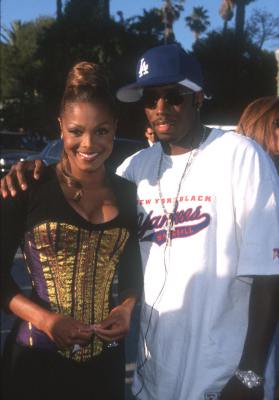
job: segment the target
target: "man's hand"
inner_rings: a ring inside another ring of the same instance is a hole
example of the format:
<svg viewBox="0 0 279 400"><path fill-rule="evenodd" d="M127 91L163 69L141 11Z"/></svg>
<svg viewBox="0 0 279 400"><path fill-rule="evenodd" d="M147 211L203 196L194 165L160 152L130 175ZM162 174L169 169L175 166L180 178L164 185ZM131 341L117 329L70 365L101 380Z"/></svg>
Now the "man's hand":
<svg viewBox="0 0 279 400"><path fill-rule="evenodd" d="M1 180L1 194L3 198L5 198L10 195L14 197L16 194L16 187L19 186L22 190L26 190L27 186L26 175L27 171L33 171L33 177L38 180L44 167L42 160L27 160L16 163L12 166L10 170ZM18 185L15 184L18 183Z"/></svg>
<svg viewBox="0 0 279 400"><path fill-rule="evenodd" d="M264 396L263 387L261 386L256 388L250 389L248 388L243 384L234 376L228 381L221 393L221 395L220 400L263 400Z"/></svg>

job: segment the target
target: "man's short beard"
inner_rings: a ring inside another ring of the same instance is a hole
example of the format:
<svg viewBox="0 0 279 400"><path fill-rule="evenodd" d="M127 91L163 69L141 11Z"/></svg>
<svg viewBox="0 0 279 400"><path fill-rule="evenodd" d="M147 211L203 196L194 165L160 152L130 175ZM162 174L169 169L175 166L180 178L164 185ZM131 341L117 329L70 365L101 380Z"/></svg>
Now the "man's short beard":
<svg viewBox="0 0 279 400"><path fill-rule="evenodd" d="M179 146L184 147L188 147L194 143L196 134L191 130L181 137L177 137L170 135L169 136L167 135L162 138L158 136L159 141L166 144Z"/></svg>

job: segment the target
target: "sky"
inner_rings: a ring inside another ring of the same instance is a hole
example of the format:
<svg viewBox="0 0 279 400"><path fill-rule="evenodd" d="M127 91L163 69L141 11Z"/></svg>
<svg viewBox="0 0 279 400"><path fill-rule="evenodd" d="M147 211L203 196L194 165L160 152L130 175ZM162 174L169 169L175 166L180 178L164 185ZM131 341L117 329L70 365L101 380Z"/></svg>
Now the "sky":
<svg viewBox="0 0 279 400"><path fill-rule="evenodd" d="M51 16L55 17L56 7L56 0L1 0L1 20L4 27L9 28L12 21L17 20L24 22L33 20L40 16ZM221 29L223 25L223 21L218 12L221 0L185 0L185 9L179 20L174 25L174 31L177 39L186 50L191 50L193 42L193 34L185 24L184 17L191 14L193 7L202 6L207 9L210 21L210 26L208 30L216 29ZM123 11L125 18L136 15L141 15L144 8L148 10L153 7L161 7L163 3L162 0L111 0L110 5L110 12L112 16L116 16L116 12L119 10ZM264 10L271 13L275 16L279 17L279 0L257 0L246 7L246 20L250 16L254 9ZM264 47L271 51L275 51L276 44L278 48L279 43L269 42ZM229 27L234 25L234 19L229 23Z"/></svg>

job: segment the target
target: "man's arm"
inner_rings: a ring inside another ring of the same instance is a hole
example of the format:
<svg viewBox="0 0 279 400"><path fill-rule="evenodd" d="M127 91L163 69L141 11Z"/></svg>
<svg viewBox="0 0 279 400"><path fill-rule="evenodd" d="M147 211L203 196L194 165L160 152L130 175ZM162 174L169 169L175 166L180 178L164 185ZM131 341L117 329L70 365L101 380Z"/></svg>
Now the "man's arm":
<svg viewBox="0 0 279 400"><path fill-rule="evenodd" d="M44 164L42 160L28 160L20 162L13 165L10 170L1 180L1 194L4 199L10 195L16 197L16 188L19 187L23 190L27 190L27 185L26 176L27 172L33 172L34 179L39 179L41 174L44 167Z"/></svg>
<svg viewBox="0 0 279 400"><path fill-rule="evenodd" d="M279 275L274 276L259 276L254 278L251 290L249 309L249 318L247 334L241 359L238 368L240 370L247 371L251 370L260 377L263 377L269 348L275 329L279 319ZM243 384L236 376L233 376L225 386L221 394L221 400L263 400L263 385L250 389Z"/></svg>

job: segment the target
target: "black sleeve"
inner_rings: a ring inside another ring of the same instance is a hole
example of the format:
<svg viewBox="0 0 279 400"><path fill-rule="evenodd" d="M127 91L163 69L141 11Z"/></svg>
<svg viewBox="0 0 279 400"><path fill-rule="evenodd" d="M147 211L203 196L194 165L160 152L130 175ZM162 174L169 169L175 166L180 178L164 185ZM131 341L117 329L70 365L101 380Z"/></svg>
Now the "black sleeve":
<svg viewBox="0 0 279 400"><path fill-rule="evenodd" d="M136 191L136 186L132 183L122 178L117 178L120 180L120 184L115 190L117 197L120 214L125 226L127 226L129 231L129 237L125 245L123 252L121 256L118 270L119 290L119 295L121 301L130 295L135 295L139 298L141 294L143 283L141 260L137 230L137 214Z"/></svg>
<svg viewBox="0 0 279 400"><path fill-rule="evenodd" d="M27 213L27 193L23 193L19 188L16 197L0 198L1 236L0 259L0 296L1 308L5 308L8 312L7 306L12 297L19 293L20 289L14 280L11 274L11 270L16 252L23 238Z"/></svg>
<svg viewBox="0 0 279 400"><path fill-rule="evenodd" d="M142 274L140 253L138 241L137 236L131 232L129 238L126 243L124 250L121 257L118 271L119 289L119 296L120 300L123 300L131 295L134 295L138 298L140 298L143 282Z"/></svg>

